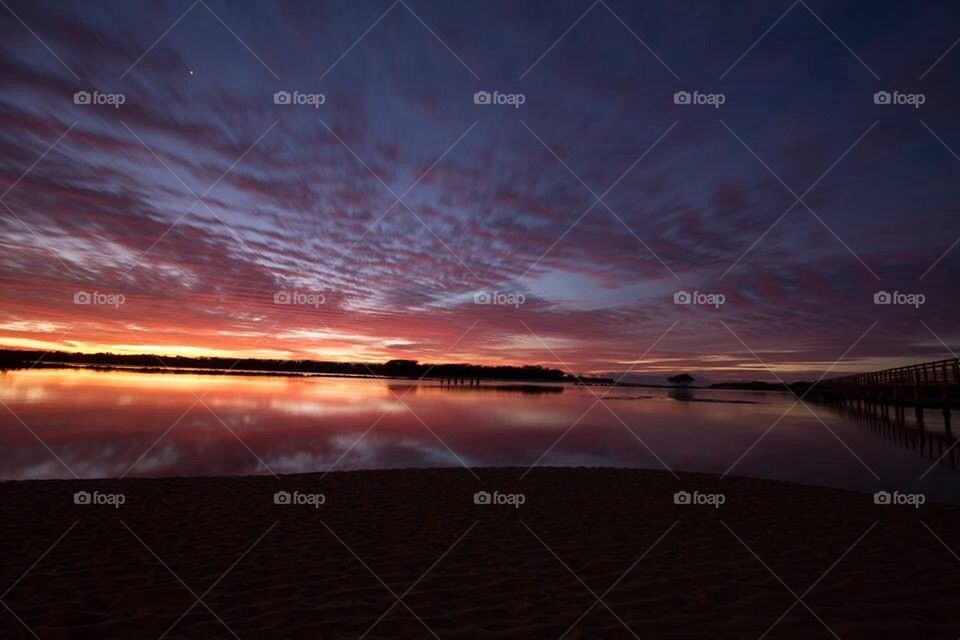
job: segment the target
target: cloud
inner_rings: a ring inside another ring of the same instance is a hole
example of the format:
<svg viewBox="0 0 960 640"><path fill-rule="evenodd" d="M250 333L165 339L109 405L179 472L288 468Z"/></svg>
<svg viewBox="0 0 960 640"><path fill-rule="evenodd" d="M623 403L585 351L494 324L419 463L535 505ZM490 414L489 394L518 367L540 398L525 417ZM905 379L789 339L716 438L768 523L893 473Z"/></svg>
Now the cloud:
<svg viewBox="0 0 960 640"><path fill-rule="evenodd" d="M677 81L608 14L597 9L520 82L516 79L579 15L572 3L545 14L535 8L499 6L482 13L432 2L417 9L491 88L526 93L522 110L473 105L477 82L413 17L397 8L321 82L319 75L377 18L362 8L285 5L278 9L224 7L224 18L281 77L279 83L214 19L202 10L189 15L120 81L119 77L177 17L173 8L156 6L146 18L120 6L82 12L66 5L13 3L17 12L81 78L79 82L19 24L6 21L0 68L10 87L0 99L0 178L11 213L0 207L0 345L53 345L51 327L69 329L62 348L133 349L127 325L135 324L152 348L288 354L292 357L396 357L559 364L524 328L524 323L577 371L616 371L636 359L676 320L679 325L655 350L661 362L735 376L758 363L720 323L727 322L766 363L792 376L826 367L877 319L882 323L851 355L867 366L910 356L932 359L945 352L917 320L945 332L958 309L951 282L960 254L950 253L923 281L917 280L960 235L953 188L960 165L918 122L920 115L950 145L960 148L960 131L945 109L958 92L949 82L952 57L927 78L930 113L875 112L873 79L823 28L798 13L777 26L778 45L763 41L719 84L714 81L768 25L769 7L719 20L695 8L617 8L689 86L728 93L722 114L672 104ZM952 43L939 21L911 13L909 21L878 22L868 38L852 44L885 78L915 78ZM729 302L720 310L675 306L671 294L680 290L724 292ZM922 311L873 305L878 290L923 291L928 301ZM328 99L320 110L272 103L280 89L323 91ZM128 302L116 309L73 305L76 290L123 292ZM127 95L121 109L72 104L73 91L96 89ZM520 307L475 305L471 295L480 290L523 293L527 301ZM322 306L273 304L278 290L324 294ZM908 51L886 44L908 36L931 45ZM843 31L849 18L833 8L823 18ZM851 151L850 146L878 118L882 122ZM682 42L670 33L699 34Z"/></svg>

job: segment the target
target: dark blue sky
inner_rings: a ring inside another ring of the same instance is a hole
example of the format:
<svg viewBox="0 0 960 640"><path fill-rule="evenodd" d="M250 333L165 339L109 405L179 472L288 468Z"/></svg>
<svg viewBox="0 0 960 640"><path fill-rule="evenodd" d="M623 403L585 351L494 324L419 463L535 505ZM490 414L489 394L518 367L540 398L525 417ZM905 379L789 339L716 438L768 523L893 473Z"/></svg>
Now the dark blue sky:
<svg viewBox="0 0 960 640"><path fill-rule="evenodd" d="M288 357L536 362L588 372L624 371L652 348L636 373L654 378L686 368L711 378L763 378L766 364L791 379L822 373L855 344L835 371L859 370L940 357L960 347L955 289L960 239L960 127L957 123L960 11L949 2L483 2L19 2L6 0L0 14L3 90L0 100L0 317L0 343L21 347L265 355ZM723 305L688 304L674 304L678 292L722 295ZM323 94L323 104L275 104L275 93ZM522 96L523 104L474 104L477 91ZM124 296L119 304L74 304L77 292ZM74 104L77 91L98 92L104 104ZM708 102L724 104L675 104L677 91ZM888 305L873 304L879 291L903 293ZM903 101L923 104L875 104L876 91Z"/></svg>

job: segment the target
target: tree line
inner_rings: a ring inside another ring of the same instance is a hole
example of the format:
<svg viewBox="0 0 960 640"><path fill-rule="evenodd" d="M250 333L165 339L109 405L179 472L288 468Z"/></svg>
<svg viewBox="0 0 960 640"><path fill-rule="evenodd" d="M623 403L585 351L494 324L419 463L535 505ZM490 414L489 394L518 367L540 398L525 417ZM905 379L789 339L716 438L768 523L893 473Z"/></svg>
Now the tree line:
<svg viewBox="0 0 960 640"><path fill-rule="evenodd" d="M381 363L375 363L245 358L166 356L162 357L146 354L131 355L107 353L94 354L21 350L0 350L0 368L9 369L63 365L139 368L199 369L240 372L244 371L357 376L456 378L573 382L575 378L559 370L536 365L511 366L507 365L490 366L463 363L449 364L431 364L410 360L396 359Z"/></svg>

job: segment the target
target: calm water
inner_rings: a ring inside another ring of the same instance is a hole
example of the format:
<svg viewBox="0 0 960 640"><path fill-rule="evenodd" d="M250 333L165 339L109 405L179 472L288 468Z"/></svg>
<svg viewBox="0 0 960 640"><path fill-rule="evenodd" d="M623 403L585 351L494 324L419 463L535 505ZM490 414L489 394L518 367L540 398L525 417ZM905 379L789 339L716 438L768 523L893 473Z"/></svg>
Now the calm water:
<svg viewBox="0 0 960 640"><path fill-rule="evenodd" d="M723 473L738 461L730 473L860 490L922 491L931 499L960 501L960 472L873 430L870 425L831 408L809 405L836 435L832 435L804 406L795 407L748 454L743 455L795 401L789 394L773 392L694 391L694 402L677 400L664 389L610 389L604 408L594 397L608 389L559 386L549 393L527 393L506 383L477 389L392 380L152 374L74 370L31 370L0 375L0 409L0 479L79 477L276 474L341 469L458 466L612 466ZM927 433L945 432L941 415L931 410L925 419Z"/></svg>

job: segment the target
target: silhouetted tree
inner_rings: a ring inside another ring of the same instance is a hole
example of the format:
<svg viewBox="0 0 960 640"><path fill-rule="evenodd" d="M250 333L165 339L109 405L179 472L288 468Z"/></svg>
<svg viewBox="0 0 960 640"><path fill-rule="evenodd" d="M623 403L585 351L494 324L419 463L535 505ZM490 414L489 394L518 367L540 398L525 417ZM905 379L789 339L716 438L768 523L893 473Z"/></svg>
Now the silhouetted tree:
<svg viewBox="0 0 960 640"><path fill-rule="evenodd" d="M687 373L684 373L672 376L667 378L667 381L675 386L686 387L690 385L695 381L694 377Z"/></svg>

